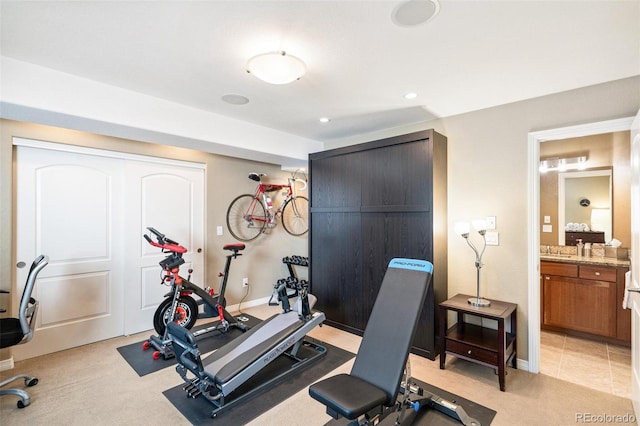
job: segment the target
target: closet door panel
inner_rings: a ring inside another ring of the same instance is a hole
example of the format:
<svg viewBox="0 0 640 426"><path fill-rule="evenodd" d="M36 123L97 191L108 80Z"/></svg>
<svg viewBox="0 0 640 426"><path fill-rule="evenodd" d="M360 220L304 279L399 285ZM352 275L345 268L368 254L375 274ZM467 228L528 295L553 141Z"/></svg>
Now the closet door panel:
<svg viewBox="0 0 640 426"><path fill-rule="evenodd" d="M378 266L381 272L380 279L385 274L390 259L398 257L421 259L429 259L433 256L431 251L432 237L431 212L386 212L382 213L362 213L363 256L367 265L371 265L370 271L374 266Z"/></svg>
<svg viewBox="0 0 640 426"><path fill-rule="evenodd" d="M400 213L394 212L392 213L362 213L363 254L364 264L362 282L367 284L362 289L362 300L367 310L367 321L373 306L389 262L395 258L432 259L432 251L431 212ZM427 303L422 314L421 326L429 327L429 323L425 322L430 311L433 315L433 308Z"/></svg>
<svg viewBox="0 0 640 426"><path fill-rule="evenodd" d="M310 271L311 275L311 291L318 299L316 306L320 310L324 312L330 322L342 323L357 329L362 329L368 317L365 313L359 292L362 280L361 273L361 250L362 244L360 234L361 230L360 217L358 213L339 213L316 213L312 215L312 226L315 237L311 241L311 252L314 260Z"/></svg>
<svg viewBox="0 0 640 426"><path fill-rule="evenodd" d="M370 150L365 152L366 167L362 170L363 181L362 198L362 205L365 210L385 210L385 206L391 210L395 206L403 206L405 210L432 210L432 204L431 178L432 172L431 162L427 160L431 145L423 140Z"/></svg>
<svg viewBox="0 0 640 426"><path fill-rule="evenodd" d="M311 202L312 209L330 209L335 210L346 209L350 210L359 209L361 202L361 175L360 170L362 166L362 152L349 155L341 155L324 159L313 163L311 184L313 196Z"/></svg>

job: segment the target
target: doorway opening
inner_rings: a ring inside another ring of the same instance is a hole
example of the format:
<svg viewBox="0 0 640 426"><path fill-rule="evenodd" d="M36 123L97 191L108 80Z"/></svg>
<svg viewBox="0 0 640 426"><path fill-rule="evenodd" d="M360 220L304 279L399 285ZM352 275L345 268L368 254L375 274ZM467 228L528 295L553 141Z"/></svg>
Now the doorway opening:
<svg viewBox="0 0 640 426"><path fill-rule="evenodd" d="M541 304L540 291L540 232L541 228L540 219L540 173L539 169L540 153L540 144L549 141L623 131L630 131L633 117L626 118L534 132L529 133L528 137L529 163L529 183L528 238L530 242L528 258L528 371L535 373L540 373L541 320L540 313Z"/></svg>

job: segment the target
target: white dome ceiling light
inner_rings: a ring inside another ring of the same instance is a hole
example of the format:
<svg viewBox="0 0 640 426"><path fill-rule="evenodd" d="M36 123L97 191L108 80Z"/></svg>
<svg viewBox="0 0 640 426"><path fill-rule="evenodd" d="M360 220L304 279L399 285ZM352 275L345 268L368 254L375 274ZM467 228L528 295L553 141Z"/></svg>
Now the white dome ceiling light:
<svg viewBox="0 0 640 426"><path fill-rule="evenodd" d="M278 51L257 55L247 61L247 72L268 83L280 85L290 83L299 79L306 73L306 65L302 60L283 51Z"/></svg>

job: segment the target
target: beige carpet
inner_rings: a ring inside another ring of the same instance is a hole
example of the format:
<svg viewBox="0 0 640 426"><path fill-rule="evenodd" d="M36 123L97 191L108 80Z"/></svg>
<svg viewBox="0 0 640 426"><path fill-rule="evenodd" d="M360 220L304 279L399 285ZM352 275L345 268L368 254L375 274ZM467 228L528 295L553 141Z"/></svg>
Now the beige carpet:
<svg viewBox="0 0 640 426"><path fill-rule="evenodd" d="M32 404L24 409L16 409L17 398L10 396L0 397L0 425L122 425L126 424L149 425L180 425L188 423L161 392L182 383L174 368L167 368L140 378L120 355L115 348L145 339L149 333L135 335L117 338L82 347L16 363L14 370L0 372L0 380L23 370L39 378L39 384L31 389ZM446 370L439 370L437 361L431 361L412 355L412 375L419 379L497 411L493 426L528 425L574 425L584 423L588 416L633 416L633 408L630 400L545 376L510 369L506 382L506 392L499 392L497 377L491 369L448 357ZM324 413L324 407L310 398L305 389L254 420L251 425L322 425L331 419ZM355 353L361 338L324 325L312 333L313 337ZM263 319L278 308L265 307L246 309L249 314ZM347 372L351 369L351 361L332 373ZM625 422L596 422L593 417L591 423L604 424L636 424Z"/></svg>

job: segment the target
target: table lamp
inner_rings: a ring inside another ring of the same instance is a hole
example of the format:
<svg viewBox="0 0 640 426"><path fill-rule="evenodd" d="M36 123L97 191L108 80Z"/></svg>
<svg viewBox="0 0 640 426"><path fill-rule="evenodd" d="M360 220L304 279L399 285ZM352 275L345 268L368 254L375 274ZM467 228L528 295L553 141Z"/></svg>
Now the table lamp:
<svg viewBox="0 0 640 426"><path fill-rule="evenodd" d="M483 244L482 250L480 252L469 238L470 228L470 224L467 222L459 222L455 224L455 232L461 235L472 249L476 256L475 264L477 271L477 288L476 297L468 298L468 303L476 307L488 307L492 303L488 300L480 297L480 270L482 266L482 257L486 247L486 239L485 237L487 225L485 220L475 220L471 223L478 233L482 236Z"/></svg>

